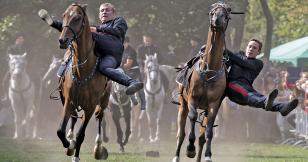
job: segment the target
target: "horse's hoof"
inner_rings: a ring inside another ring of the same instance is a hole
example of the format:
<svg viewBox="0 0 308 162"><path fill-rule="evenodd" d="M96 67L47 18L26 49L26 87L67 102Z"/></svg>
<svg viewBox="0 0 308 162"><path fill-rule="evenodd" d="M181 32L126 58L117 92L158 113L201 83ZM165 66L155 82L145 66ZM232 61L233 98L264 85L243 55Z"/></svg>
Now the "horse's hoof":
<svg viewBox="0 0 308 162"><path fill-rule="evenodd" d="M122 146L120 146L120 153L125 153L124 147Z"/></svg>
<svg viewBox="0 0 308 162"><path fill-rule="evenodd" d="M67 149L66 154L67 156L71 156L74 155L76 142L74 140L70 140L70 144L68 148Z"/></svg>
<svg viewBox="0 0 308 162"><path fill-rule="evenodd" d="M204 162L212 162L211 157L205 157Z"/></svg>
<svg viewBox="0 0 308 162"><path fill-rule="evenodd" d="M94 156L96 160L106 160L108 157L108 152L106 148L100 145L97 146L97 144L94 148Z"/></svg>
<svg viewBox="0 0 308 162"><path fill-rule="evenodd" d="M196 154L195 147L196 146L189 147L191 146L187 146L187 148L186 153L187 157L192 158L194 158Z"/></svg>
<svg viewBox="0 0 308 162"><path fill-rule="evenodd" d="M73 157L72 160L72 162L79 162L80 160L81 159L77 157Z"/></svg>
<svg viewBox="0 0 308 162"><path fill-rule="evenodd" d="M172 161L173 162L180 162L180 160L178 156L175 156Z"/></svg>

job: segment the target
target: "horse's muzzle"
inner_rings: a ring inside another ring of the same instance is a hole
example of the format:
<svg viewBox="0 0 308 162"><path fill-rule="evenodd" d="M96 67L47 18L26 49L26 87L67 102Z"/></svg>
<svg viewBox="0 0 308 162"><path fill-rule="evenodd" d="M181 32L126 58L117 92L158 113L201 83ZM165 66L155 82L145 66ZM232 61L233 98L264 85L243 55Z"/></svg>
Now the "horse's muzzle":
<svg viewBox="0 0 308 162"><path fill-rule="evenodd" d="M59 38L59 43L60 49L67 49L69 45L70 41L70 39L68 38L61 38L60 40Z"/></svg>

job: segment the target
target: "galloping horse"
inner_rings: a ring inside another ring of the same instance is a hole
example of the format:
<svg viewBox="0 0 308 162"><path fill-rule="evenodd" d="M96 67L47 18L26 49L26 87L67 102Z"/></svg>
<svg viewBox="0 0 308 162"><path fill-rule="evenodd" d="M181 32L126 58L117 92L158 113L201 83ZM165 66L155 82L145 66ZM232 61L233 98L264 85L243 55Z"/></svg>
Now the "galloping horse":
<svg viewBox="0 0 308 162"><path fill-rule="evenodd" d="M149 138L150 142L156 142L160 140L160 127L163 108L164 104L165 96L165 88L163 84L161 71L160 71L158 62L156 53L153 57L153 55L146 56L145 63L145 86L146 110L148 120L149 132ZM156 131L154 136L155 124L155 115L156 117Z"/></svg>
<svg viewBox="0 0 308 162"><path fill-rule="evenodd" d="M10 82L8 90L8 94L14 114L15 131L13 139L20 138L26 138L30 137L32 138L36 138L36 129L37 124L36 117L35 96L34 85L32 81L26 71L27 62L26 57L26 52L22 55L13 55L9 54Z"/></svg>
<svg viewBox="0 0 308 162"><path fill-rule="evenodd" d="M190 158L194 158L196 154L194 143L195 141L195 123L197 122L198 116L197 107L205 112L200 114L201 121L199 121L201 124L199 140L199 147L197 161L200 162L203 146L206 142L205 161L208 162L212 162L211 158L212 154L211 149L211 144L213 136L213 128L215 119L223 97L226 85L226 81L225 70L223 60L223 56L225 45L225 32L228 23L231 10L225 3L214 3L209 14L210 18L210 24L207 42L207 46L199 61L195 64L198 66L194 68L192 74L191 79L187 87L180 87L182 94L179 98L180 104L178 112L178 121L177 144L176 154L172 162L179 162L180 150L182 144L185 136L185 125L187 116L189 116L191 124L191 130L189 136L189 144L187 147L187 156Z"/></svg>
<svg viewBox="0 0 308 162"><path fill-rule="evenodd" d="M108 155L107 150L102 146L101 133L101 123L103 116L103 111L107 106L109 98L110 87L106 77L100 74L96 70L99 62L99 58L95 56L93 48L94 44L90 30L89 22L86 13L86 5L82 5L73 3L73 4L69 6L63 14L63 29L59 39L61 49L68 49L64 56L68 67L66 70L60 86L61 91L60 92L61 99L64 106L62 120L59 129L57 130L57 134L65 148L67 148L67 155L70 156L74 153L74 149L77 149L72 160L74 162L78 162L79 158L80 148L85 136L85 131L89 121L95 111L98 133L95 142L94 154L96 159L106 159ZM77 120L79 111L83 110L82 122L76 137L76 143L73 139L74 135L73 133L75 124ZM67 124L70 118L71 120L71 125L67 136L69 140L65 136Z"/></svg>
<svg viewBox="0 0 308 162"><path fill-rule="evenodd" d="M117 133L117 142L120 146L120 151L124 153L124 147L127 143L130 135L131 133L131 103L130 98L129 96L125 94L126 88L126 87L118 83L114 82L113 82L112 86L112 90L109 102L109 106L112 116L112 118L115 124ZM120 120L123 116L125 123L126 127L125 134L125 138L123 138L123 132L121 127ZM123 73L125 72L120 68L117 69Z"/></svg>

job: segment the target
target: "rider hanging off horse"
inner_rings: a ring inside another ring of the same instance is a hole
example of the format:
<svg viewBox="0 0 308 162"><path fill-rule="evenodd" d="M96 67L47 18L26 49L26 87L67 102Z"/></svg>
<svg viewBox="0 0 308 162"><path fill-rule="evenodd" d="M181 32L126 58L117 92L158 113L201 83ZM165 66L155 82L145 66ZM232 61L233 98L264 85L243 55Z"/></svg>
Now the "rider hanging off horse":
<svg viewBox="0 0 308 162"><path fill-rule="evenodd" d="M125 19L121 17L116 17L116 10L114 6L110 3L104 3L100 5L99 13L99 17L102 23L97 26L91 26L90 29L92 33L92 38L95 42L95 49L100 57L100 61L98 69L100 73L106 76L110 79L114 81L127 87L126 94L131 95L143 88L143 83L131 78L127 75L116 70L115 69L120 66L124 49L123 44L126 32L128 28ZM63 28L63 23L58 20L53 20L47 12L39 16L48 23L47 24L61 32ZM60 67L59 72L61 76L67 65L63 64L61 69ZM74 33L76 37L78 33ZM75 29L69 29L73 31Z"/></svg>
<svg viewBox="0 0 308 162"><path fill-rule="evenodd" d="M278 94L278 89L272 90L268 95L264 95L255 90L252 85L254 81L257 77L261 71L263 67L263 62L255 57L261 52L262 46L262 42L254 38L249 41L245 51L240 51L237 53L233 53L227 49L225 51L225 57L230 59L226 63L227 67L230 67L227 78L226 96L232 101L236 103L241 105L245 105L257 108L262 108L267 111L280 112L282 116L286 116L293 110L297 107L298 103L298 99L294 99L289 102L279 102L274 100ZM200 58L197 56L193 60L188 62L187 66L193 66L194 62ZM204 46L199 53L203 53L206 47ZM177 103L176 101L173 103Z"/></svg>

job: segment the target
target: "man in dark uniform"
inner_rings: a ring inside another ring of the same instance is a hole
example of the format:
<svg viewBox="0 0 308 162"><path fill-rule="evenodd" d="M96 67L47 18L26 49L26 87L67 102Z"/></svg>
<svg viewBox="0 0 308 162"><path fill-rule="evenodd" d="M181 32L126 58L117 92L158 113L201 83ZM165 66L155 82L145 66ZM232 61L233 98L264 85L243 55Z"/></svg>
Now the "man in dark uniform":
<svg viewBox="0 0 308 162"><path fill-rule="evenodd" d="M156 53L158 57L158 62L160 65L162 60L161 55L159 49L156 45L153 44L153 41L151 36L145 34L142 38L143 38L143 44L139 45L137 48L137 60L140 67L140 70L143 78L144 72L144 61L146 57L146 55L154 55Z"/></svg>
<svg viewBox="0 0 308 162"><path fill-rule="evenodd" d="M7 52L7 56L8 54L17 55L21 55L25 53L27 53L28 50L25 45L24 40L25 42L24 35L22 33L18 33L16 36L15 44L12 44L14 45L8 47Z"/></svg>
<svg viewBox="0 0 308 162"><path fill-rule="evenodd" d="M263 62L255 57L260 53L262 47L262 43L256 39L251 39L248 44L246 48L246 52L241 51L237 54L233 54L231 51L227 51L229 57L229 61L227 64L231 66L230 70L228 74L227 83L227 95L231 101L235 102L241 105L246 105L258 108L262 108L267 111L280 112L284 117L297 107L298 103L298 99L294 99L288 103L276 102L274 101L278 94L278 90L274 89L268 96L261 94L254 89L252 85L254 81L262 69L263 67Z"/></svg>
<svg viewBox="0 0 308 162"><path fill-rule="evenodd" d="M140 75L141 75L137 61L137 54L135 50L130 44L129 41L130 43L129 37L125 37L124 44L124 49L122 61L122 67L127 75L134 79L138 79L142 82ZM141 110L145 110L146 103L145 98L145 94L143 90L139 90L141 91L138 91L138 95L139 95L141 103ZM133 95L131 98L133 102L136 100Z"/></svg>
<svg viewBox="0 0 308 162"><path fill-rule="evenodd" d="M112 80L118 83L128 87L125 94L129 95L133 94L143 88L143 83L133 79L126 75L114 69L120 66L124 49L123 44L126 32L128 27L126 21L121 17L116 17L116 11L114 5L108 3L104 3L100 5L99 13L99 17L102 23L100 26L90 27L94 41L97 43L95 47L99 54L100 59L99 70L102 74L106 76ZM62 21L55 21L51 19L49 15L40 15L42 19L46 21L50 26L62 31Z"/></svg>

